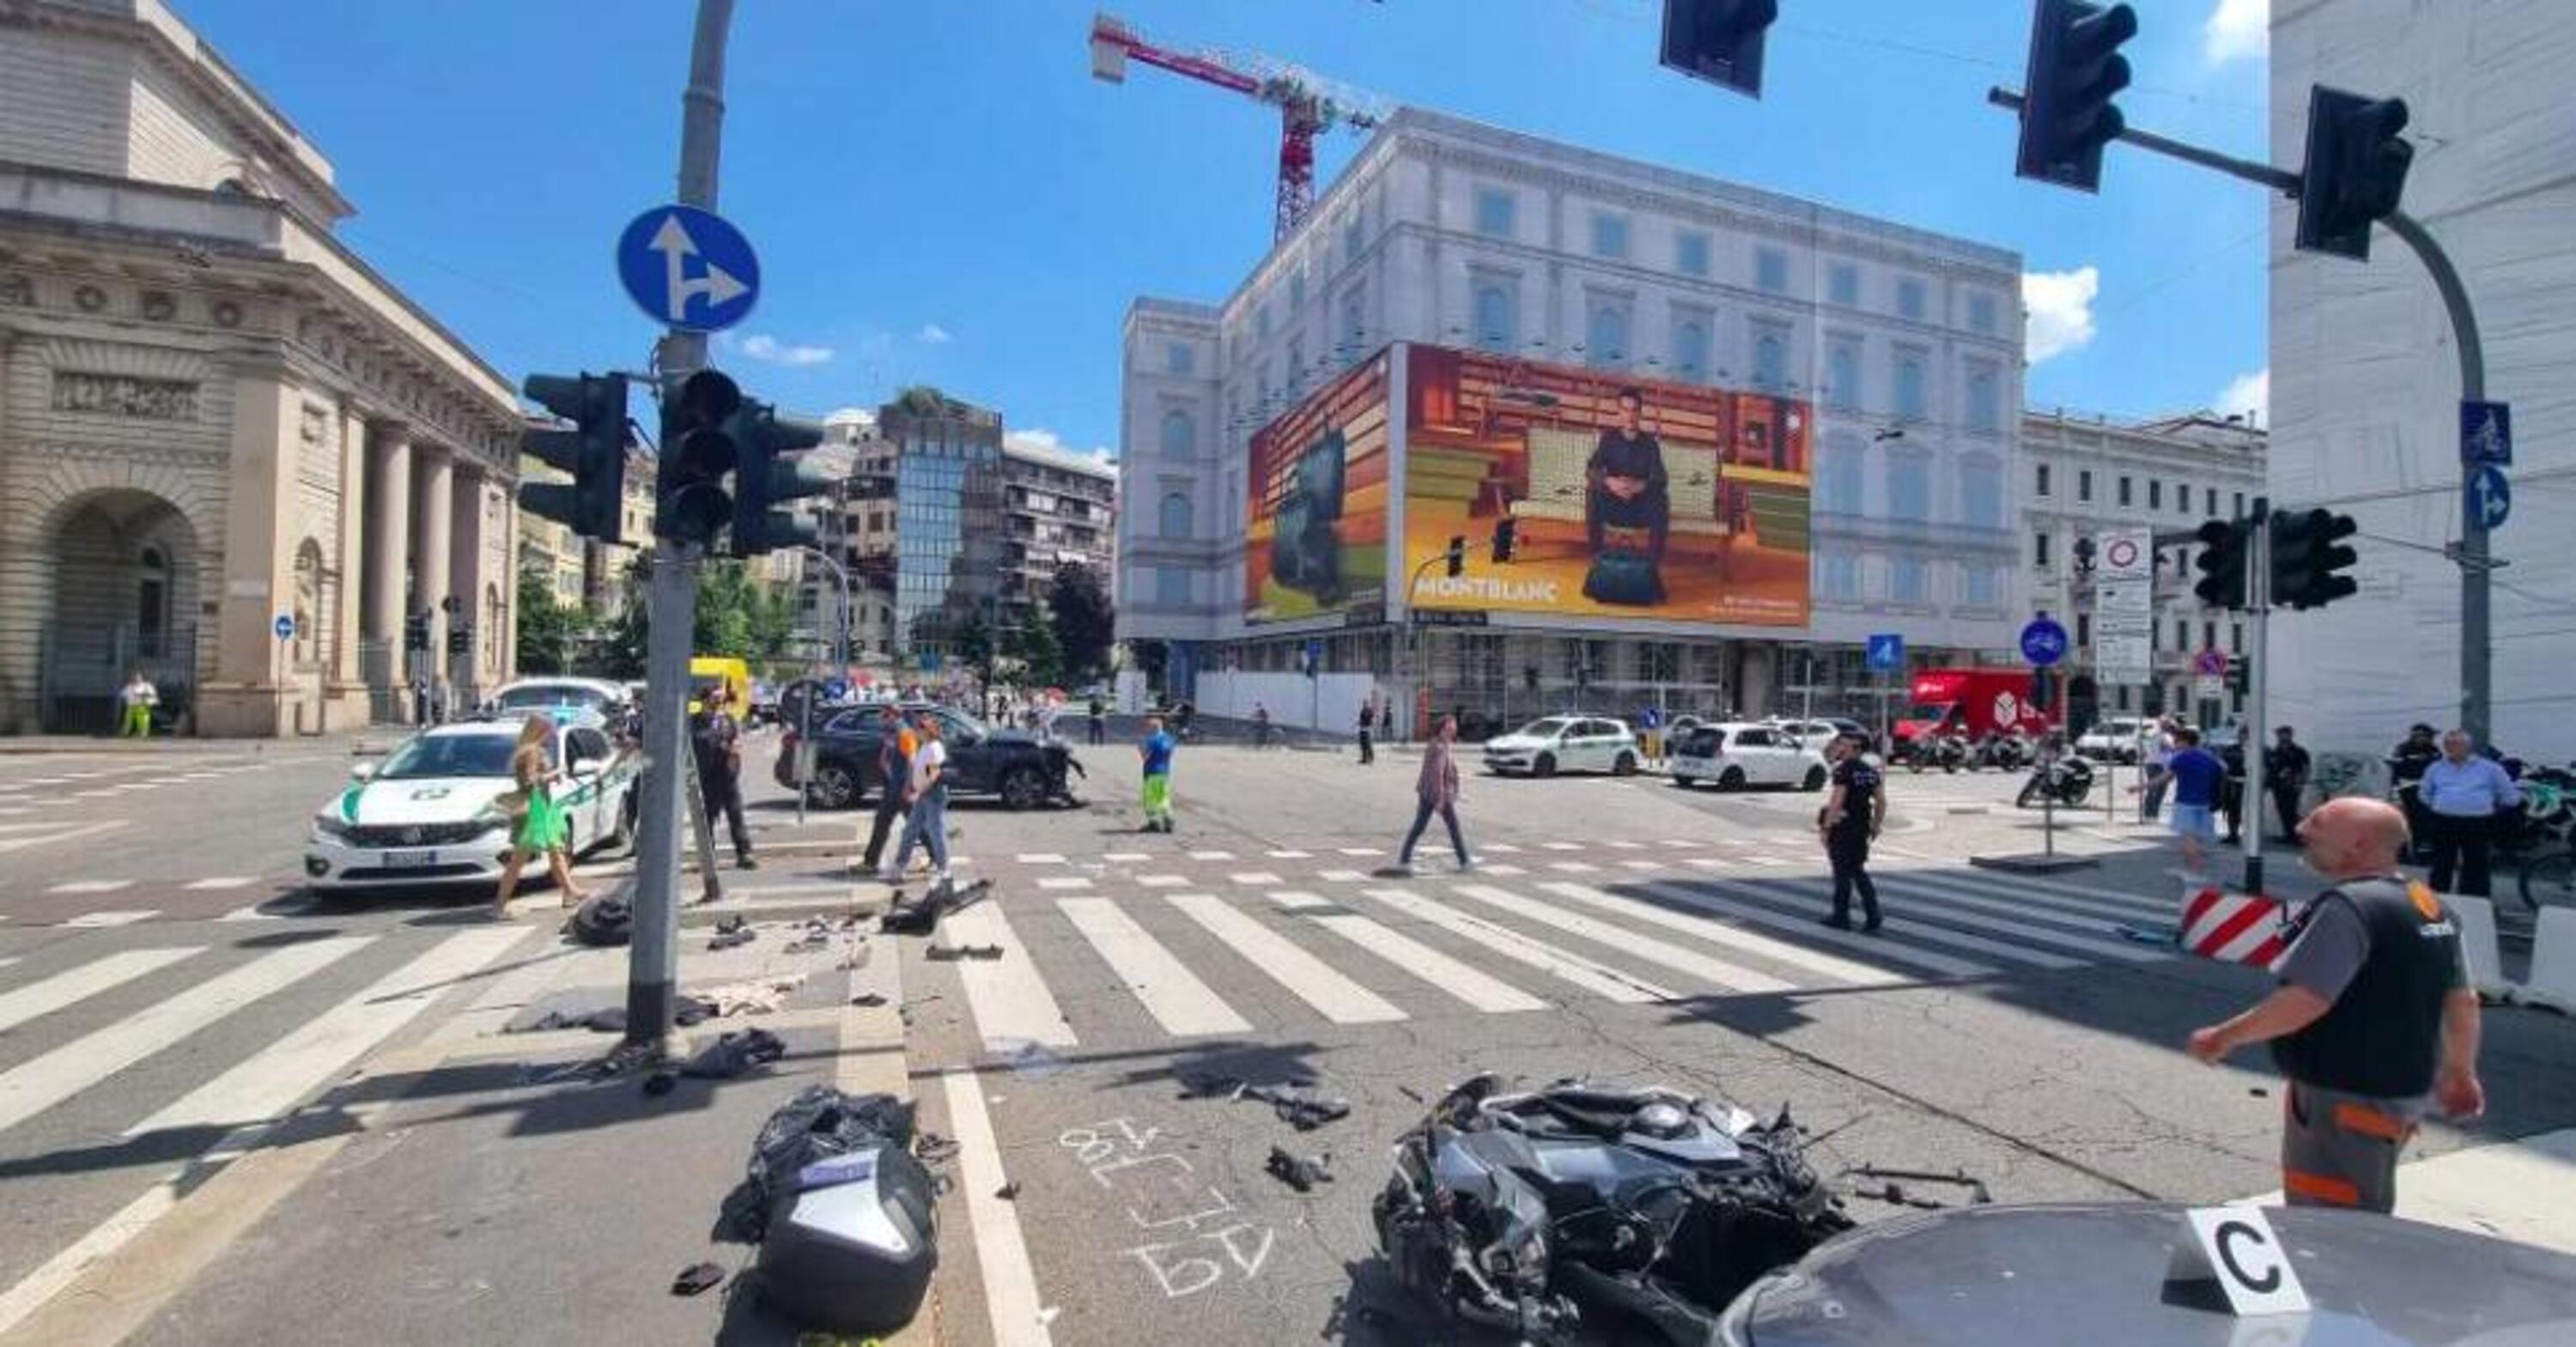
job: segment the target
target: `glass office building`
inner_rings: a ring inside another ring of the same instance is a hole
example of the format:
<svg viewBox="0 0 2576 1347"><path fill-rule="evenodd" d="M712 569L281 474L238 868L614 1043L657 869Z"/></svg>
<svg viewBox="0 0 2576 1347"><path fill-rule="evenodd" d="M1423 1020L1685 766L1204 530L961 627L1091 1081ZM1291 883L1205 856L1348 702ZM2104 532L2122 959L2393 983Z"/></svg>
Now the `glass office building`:
<svg viewBox="0 0 2576 1347"><path fill-rule="evenodd" d="M1001 569L1001 418L999 413L950 399L932 389L911 389L880 410L880 432L894 447L893 653L903 664L920 669L952 653L957 631L971 614L993 622Z"/></svg>

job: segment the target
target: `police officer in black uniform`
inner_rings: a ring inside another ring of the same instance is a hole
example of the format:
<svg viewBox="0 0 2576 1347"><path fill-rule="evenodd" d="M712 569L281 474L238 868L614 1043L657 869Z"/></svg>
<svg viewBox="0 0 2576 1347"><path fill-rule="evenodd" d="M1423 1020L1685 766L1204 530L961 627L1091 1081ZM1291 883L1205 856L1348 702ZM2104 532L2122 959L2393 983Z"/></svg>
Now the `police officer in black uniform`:
<svg viewBox="0 0 2576 1347"><path fill-rule="evenodd" d="M1861 899L1864 915L1863 932L1878 932L1883 922L1874 883L1866 871L1870 843L1880 830L1885 810L1883 775L1864 755L1862 736L1843 734L1831 741L1836 760L1831 775L1831 792L1817 819L1833 877L1833 909L1823 924L1841 930L1851 930L1850 905L1855 890Z"/></svg>

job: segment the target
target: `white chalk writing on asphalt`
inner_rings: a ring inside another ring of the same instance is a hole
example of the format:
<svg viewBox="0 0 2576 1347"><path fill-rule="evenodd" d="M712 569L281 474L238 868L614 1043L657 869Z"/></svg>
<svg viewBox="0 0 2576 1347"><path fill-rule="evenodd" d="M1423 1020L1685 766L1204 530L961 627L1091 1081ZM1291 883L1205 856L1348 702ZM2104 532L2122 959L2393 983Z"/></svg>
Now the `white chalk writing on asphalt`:
<svg viewBox="0 0 2576 1347"><path fill-rule="evenodd" d="M1164 1137L1160 1128L1139 1126L1124 1116L1061 1132L1059 1141L1101 1188L1118 1195L1137 1230L1162 1234L1184 1228L1189 1232L1119 1250L1145 1267L1168 1300L1191 1296L1224 1282L1229 1264L1243 1281L1258 1276L1275 1244L1275 1229L1240 1209L1222 1190L1199 1181L1187 1157L1155 1146Z"/></svg>

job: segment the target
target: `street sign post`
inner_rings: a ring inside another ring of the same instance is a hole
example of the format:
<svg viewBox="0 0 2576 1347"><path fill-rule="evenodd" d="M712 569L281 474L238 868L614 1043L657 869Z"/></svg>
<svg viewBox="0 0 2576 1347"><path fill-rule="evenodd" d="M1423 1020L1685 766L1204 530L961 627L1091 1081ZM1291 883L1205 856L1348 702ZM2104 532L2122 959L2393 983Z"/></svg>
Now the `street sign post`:
<svg viewBox="0 0 2576 1347"><path fill-rule="evenodd" d="M2021 629L2019 641L2020 649L2027 663L2040 668L2052 667L2064 658L2069 646L2068 634L2063 625L2047 616L2032 620Z"/></svg>
<svg viewBox="0 0 2576 1347"><path fill-rule="evenodd" d="M1904 663L1904 645L1902 635L1897 633L1872 634L1867 638L1866 663L1869 669L1876 672L1891 672L1902 668Z"/></svg>
<svg viewBox="0 0 2576 1347"><path fill-rule="evenodd" d="M2460 403L2460 453L2463 464L2510 466L2513 460L2510 406L2504 402L2465 400Z"/></svg>
<svg viewBox="0 0 2576 1347"><path fill-rule="evenodd" d="M641 213L622 232L614 254L620 279L629 297L654 321L684 332L714 332L736 325L748 317L758 299L760 282L759 260L746 237L730 223L710 211L683 205L664 205Z"/></svg>
<svg viewBox="0 0 2576 1347"><path fill-rule="evenodd" d="M2508 478L2503 469L2491 461L2475 466L2468 498L2469 517L2482 529L2491 531L2501 526L2509 517L2511 505L2511 492Z"/></svg>

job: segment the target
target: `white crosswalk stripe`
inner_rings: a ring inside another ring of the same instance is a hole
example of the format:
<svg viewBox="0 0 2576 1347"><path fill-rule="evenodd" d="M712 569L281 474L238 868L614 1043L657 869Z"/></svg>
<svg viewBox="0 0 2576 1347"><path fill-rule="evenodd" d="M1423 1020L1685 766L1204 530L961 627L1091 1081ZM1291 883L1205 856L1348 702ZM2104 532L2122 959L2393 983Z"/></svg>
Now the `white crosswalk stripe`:
<svg viewBox="0 0 2576 1347"><path fill-rule="evenodd" d="M73 928L100 929L128 925L148 920L160 914L158 909L100 911L79 914L65 921L62 925Z"/></svg>
<svg viewBox="0 0 2576 1347"><path fill-rule="evenodd" d="M200 953L202 946L121 951L18 989L0 994L0 1033Z"/></svg>
<svg viewBox="0 0 2576 1347"><path fill-rule="evenodd" d="M1951 886L1948 881L1925 881L1921 876L1910 875L1881 877L1880 890L1920 896L1923 918L2009 933L2024 942L2082 952L2101 959L2123 962L2153 962L2169 958L2169 952L2151 949L2120 938L2105 925L2091 925L2108 938L2078 934L2038 920L2027 908L2016 908L2010 900L1983 896Z"/></svg>
<svg viewBox="0 0 2576 1347"><path fill-rule="evenodd" d="M1846 948L1864 950L1881 959L1920 968L1940 976L1967 978L1993 976L1998 970L1992 967L1913 947L1883 936L1858 934L1821 927L1813 916L1790 917L1758 902L1730 901L1709 890L1754 895L1756 890L1725 880L1695 880L1654 885L1655 891L1692 906Z"/></svg>
<svg viewBox="0 0 2576 1347"><path fill-rule="evenodd" d="M1178 1036L1249 1031L1248 1022L1111 900L1102 898L1056 899L1058 908L1166 1032Z"/></svg>
<svg viewBox="0 0 2576 1347"><path fill-rule="evenodd" d="M1366 895L1404 914L1439 927L1506 958L1540 970L1609 1000L1630 1004L1682 999L1679 993L1637 978L1510 929L1402 889L1368 889Z"/></svg>
<svg viewBox="0 0 2576 1347"><path fill-rule="evenodd" d="M1681 932L1711 943L1726 945L1771 962L1796 967L1853 986L1887 985L1909 980L1888 969L1834 956L1706 918L1676 912L1648 903L1618 898L1597 889L1574 883L1551 882L1540 886L1548 892L1599 911Z"/></svg>
<svg viewBox="0 0 2576 1347"><path fill-rule="evenodd" d="M1077 1038L1032 960L1031 952L1014 934L998 903L987 901L947 915L941 922L942 944L952 948L997 944L1002 950L1002 958L959 960L957 966L977 1029L988 1049L999 1050L1022 1041L1057 1048L1074 1046Z"/></svg>
<svg viewBox="0 0 2576 1347"><path fill-rule="evenodd" d="M188 883L184 888L191 891L221 891L245 887L258 882L257 877L209 877Z"/></svg>
<svg viewBox="0 0 2576 1347"><path fill-rule="evenodd" d="M1406 1019L1404 1012L1364 986L1342 974L1288 939L1217 897L1209 894L1174 894L1168 898L1174 907L1234 950L1277 983L1337 1024L1354 1024Z"/></svg>
<svg viewBox="0 0 2576 1347"><path fill-rule="evenodd" d="M1997 939L1925 920L1918 920L1919 910L1909 906L1901 911L1890 903L1884 929L1891 935L1914 941L1970 951L2051 970L2071 969L2084 966L2087 961L2009 940ZM1791 880L1809 899L1802 907L1807 912L1822 912L1830 893L1830 882L1817 879ZM1946 914L1967 917L1968 923L2009 935L2022 934L2026 928L2011 923L1987 920L1972 914ZM1789 901L1788 895L1772 890L1759 895L1767 900ZM1879 885L1883 896L1891 891L1883 876Z"/></svg>
<svg viewBox="0 0 2576 1347"><path fill-rule="evenodd" d="M1795 990L1794 984L1766 972L1731 963L1578 914L1569 912L1486 885L1459 885L1455 892L1526 919L1548 925L1624 954L1689 974L1728 989L1748 993L1769 993Z"/></svg>
<svg viewBox="0 0 2576 1347"><path fill-rule="evenodd" d="M130 887L134 881L123 879L69 881L53 885L45 891L51 894L92 894L114 892Z"/></svg>
<svg viewBox="0 0 2576 1347"><path fill-rule="evenodd" d="M1302 912L1317 924L1452 995L1477 1010L1490 1013L1542 1009L1548 1004L1454 958L1318 895L1291 891L1271 894L1273 900L1292 911Z"/></svg>

